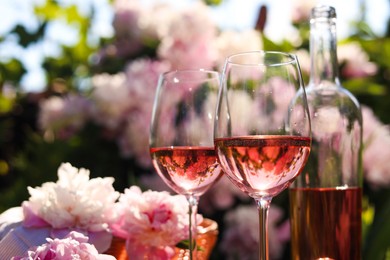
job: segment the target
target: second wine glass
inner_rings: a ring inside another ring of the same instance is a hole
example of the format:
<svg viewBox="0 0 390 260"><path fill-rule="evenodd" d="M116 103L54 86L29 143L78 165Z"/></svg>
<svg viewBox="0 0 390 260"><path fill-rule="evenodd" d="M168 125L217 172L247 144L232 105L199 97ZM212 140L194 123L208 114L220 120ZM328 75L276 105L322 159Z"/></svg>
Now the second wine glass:
<svg viewBox="0 0 390 260"><path fill-rule="evenodd" d="M216 152L222 168L230 180L239 188L256 200L259 212L259 259L268 260L268 249L267 216L272 198L277 195L289 186L300 172L305 164L310 151L311 137L310 120L306 98L297 57L291 54L278 52L253 51L233 55L227 58L223 72L217 106L214 132Z"/></svg>
<svg viewBox="0 0 390 260"><path fill-rule="evenodd" d="M150 137L150 151L154 165L159 175L175 192L185 195L189 203L189 245L190 259L195 259L197 255L194 243L196 236L196 216L199 197L210 188L213 183L220 177L221 169L217 161L213 141L213 127L215 110L220 80L219 72L202 70L181 70L164 73L160 76L153 109Z"/></svg>

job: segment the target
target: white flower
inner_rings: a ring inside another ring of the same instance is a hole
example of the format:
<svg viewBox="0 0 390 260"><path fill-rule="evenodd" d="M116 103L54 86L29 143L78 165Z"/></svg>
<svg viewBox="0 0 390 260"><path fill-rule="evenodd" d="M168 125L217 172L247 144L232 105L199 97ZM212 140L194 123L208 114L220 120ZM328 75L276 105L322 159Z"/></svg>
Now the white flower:
<svg viewBox="0 0 390 260"><path fill-rule="evenodd" d="M24 224L28 226L34 226L34 216L41 219L54 228L79 228L84 230L97 232L107 230L109 222L113 220L112 210L120 194L114 190L112 185L115 180L111 177L89 179L89 171L85 169L78 169L67 163L63 163L58 170L58 180L56 183L48 182L37 188L27 187L31 197L23 203L25 218Z"/></svg>

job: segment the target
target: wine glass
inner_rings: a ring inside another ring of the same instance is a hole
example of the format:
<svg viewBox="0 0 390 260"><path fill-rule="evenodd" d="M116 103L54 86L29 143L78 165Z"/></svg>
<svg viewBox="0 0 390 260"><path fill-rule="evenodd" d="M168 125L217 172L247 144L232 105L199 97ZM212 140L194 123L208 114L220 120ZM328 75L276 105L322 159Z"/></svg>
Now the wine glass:
<svg viewBox="0 0 390 260"><path fill-rule="evenodd" d="M217 156L223 171L232 182L256 201L259 213L259 259L268 260L268 224L267 220L268 212L272 198L287 188L301 171L309 155L311 142L311 130L309 113L299 64L296 56L288 53L264 51L251 51L232 55L227 58L223 70L218 98L214 130L214 140Z"/></svg>
<svg viewBox="0 0 390 260"><path fill-rule="evenodd" d="M162 74L159 79L153 110L150 137L150 152L155 169L168 186L178 193L185 195L189 203L189 249L190 259L196 258L196 219L199 197L207 191L219 178L222 172L216 157L213 139L214 116L220 81L220 74L214 71L200 70L177 70Z"/></svg>

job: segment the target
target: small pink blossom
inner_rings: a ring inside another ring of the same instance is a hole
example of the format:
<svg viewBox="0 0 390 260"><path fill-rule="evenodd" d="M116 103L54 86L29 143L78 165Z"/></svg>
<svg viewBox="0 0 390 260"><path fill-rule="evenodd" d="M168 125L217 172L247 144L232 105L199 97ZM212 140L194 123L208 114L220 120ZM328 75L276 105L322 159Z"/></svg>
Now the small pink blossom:
<svg viewBox="0 0 390 260"><path fill-rule="evenodd" d="M58 180L56 183L50 182L45 183L40 187L33 188L28 186L28 190L31 196L28 201L24 201L22 205L25 217L23 225L29 227L35 227L50 226L56 229L74 229L78 228L83 230L95 232L104 231L108 230L108 224L114 218L112 211L116 201L119 197L119 193L115 191L112 185L114 181L112 177L89 179L89 171L85 169L78 169L72 166L68 163L63 163L58 170Z"/></svg>
<svg viewBox="0 0 390 260"><path fill-rule="evenodd" d="M17 256L12 258L11 260L33 260L37 259L46 260L68 260L72 259L87 260L111 260L116 259L112 256L103 254L99 254L97 250L94 245L88 243L88 237L78 232L72 231L63 239L55 239L47 238L47 243L33 248L29 249L25 256Z"/></svg>
<svg viewBox="0 0 390 260"><path fill-rule="evenodd" d="M154 255L154 253L171 255L173 249L177 243L188 238L188 203L186 199L183 195L171 195L167 192L146 191L142 192L140 188L136 186L132 186L121 195L116 209L118 216L117 221L111 225L112 230L114 235L127 239L127 251L131 259L141 252L148 251L150 255ZM165 260L170 258L161 258Z"/></svg>

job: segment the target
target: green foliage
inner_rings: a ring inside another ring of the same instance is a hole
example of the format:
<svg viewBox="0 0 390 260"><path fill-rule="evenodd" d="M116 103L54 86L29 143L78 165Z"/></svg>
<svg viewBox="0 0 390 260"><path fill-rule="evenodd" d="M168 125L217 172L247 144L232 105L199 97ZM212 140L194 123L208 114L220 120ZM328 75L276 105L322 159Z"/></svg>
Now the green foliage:
<svg viewBox="0 0 390 260"><path fill-rule="evenodd" d="M11 59L11 60L3 62L0 63L0 84L2 85L6 82L11 82L9 83L16 85L14 86L18 86L22 76L26 73L26 69L20 60L15 59Z"/></svg>
<svg viewBox="0 0 390 260"><path fill-rule="evenodd" d="M208 5L217 5L221 4L223 0L204 0L204 2Z"/></svg>
<svg viewBox="0 0 390 260"><path fill-rule="evenodd" d="M389 192L386 192L386 196L382 197L387 199L382 207L377 207L374 221L367 234L364 245L364 259L385 259L386 254L388 258L388 253L390 249L390 241L388 237L390 233L390 223L388 219L390 215L390 205Z"/></svg>
<svg viewBox="0 0 390 260"><path fill-rule="evenodd" d="M16 25L12 31L9 33L13 33L17 35L18 35L18 41L21 46L25 48L32 44L32 43L37 42L43 38L46 27L48 23L47 22L43 22L36 31L30 32L23 26L21 25Z"/></svg>

